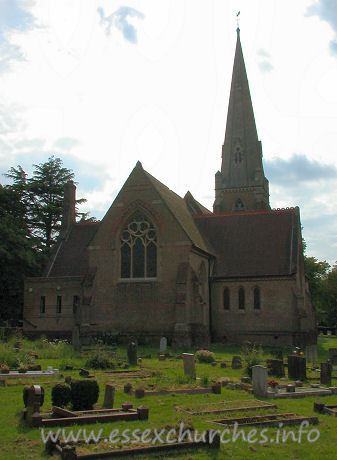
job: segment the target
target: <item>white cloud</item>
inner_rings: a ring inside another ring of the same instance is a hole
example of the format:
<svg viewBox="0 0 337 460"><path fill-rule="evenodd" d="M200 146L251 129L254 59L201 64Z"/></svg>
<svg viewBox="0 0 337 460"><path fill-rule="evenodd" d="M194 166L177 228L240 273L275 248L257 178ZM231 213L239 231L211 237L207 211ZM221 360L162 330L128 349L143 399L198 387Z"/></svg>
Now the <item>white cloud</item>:
<svg viewBox="0 0 337 460"><path fill-rule="evenodd" d="M321 20L326 21L331 26L335 33L335 39L330 41L330 49L331 53L337 56L337 15L336 0L319 0L313 4L308 7L307 12L308 16L314 16L314 15L318 16Z"/></svg>
<svg viewBox="0 0 337 460"><path fill-rule="evenodd" d="M105 26L106 35L110 35L112 26L114 26L119 29L122 33L125 39L131 43L135 44L137 41L137 32L135 26L128 21L129 17L130 18L144 19L144 14L140 12L133 8L122 6L117 10L109 16L105 16L103 8L99 7L97 10L100 17L100 23Z"/></svg>
<svg viewBox="0 0 337 460"><path fill-rule="evenodd" d="M33 2L28 0L1 0L0 5L0 73L8 70L13 62L23 60L25 59L24 54L19 46L12 42L13 34L18 33L24 33L32 29L37 26L34 16L30 13L33 6Z"/></svg>

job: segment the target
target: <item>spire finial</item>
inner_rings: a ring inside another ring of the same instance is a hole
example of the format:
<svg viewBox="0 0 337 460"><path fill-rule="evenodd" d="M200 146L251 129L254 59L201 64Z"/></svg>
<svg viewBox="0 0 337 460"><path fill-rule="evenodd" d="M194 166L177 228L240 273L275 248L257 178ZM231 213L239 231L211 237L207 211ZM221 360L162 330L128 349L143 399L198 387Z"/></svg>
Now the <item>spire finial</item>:
<svg viewBox="0 0 337 460"><path fill-rule="evenodd" d="M237 29L238 36L240 31L239 24L239 20L240 22L239 15L240 17L240 12L239 10L236 14L237 28Z"/></svg>

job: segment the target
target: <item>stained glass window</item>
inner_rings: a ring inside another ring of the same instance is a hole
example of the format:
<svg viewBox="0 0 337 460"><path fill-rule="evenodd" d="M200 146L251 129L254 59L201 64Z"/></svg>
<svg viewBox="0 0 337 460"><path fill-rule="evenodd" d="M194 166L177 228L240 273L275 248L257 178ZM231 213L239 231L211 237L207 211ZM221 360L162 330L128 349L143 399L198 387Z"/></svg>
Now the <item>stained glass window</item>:
<svg viewBox="0 0 337 460"><path fill-rule="evenodd" d="M151 222L140 212L136 212L129 222L124 228L121 234L121 278L154 278L157 274L157 238L155 229Z"/></svg>

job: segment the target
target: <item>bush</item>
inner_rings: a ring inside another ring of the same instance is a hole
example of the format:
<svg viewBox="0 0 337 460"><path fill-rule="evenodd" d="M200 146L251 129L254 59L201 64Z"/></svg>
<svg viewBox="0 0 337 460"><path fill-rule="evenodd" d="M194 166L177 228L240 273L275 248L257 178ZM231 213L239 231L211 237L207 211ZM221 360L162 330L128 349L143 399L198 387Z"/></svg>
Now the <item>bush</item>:
<svg viewBox="0 0 337 460"><path fill-rule="evenodd" d="M64 407L68 405L71 399L71 390L69 386L65 384L56 384L52 389L51 397L53 406L57 406L60 407Z"/></svg>
<svg viewBox="0 0 337 460"><path fill-rule="evenodd" d="M96 380L80 380L76 381L71 381L71 401L73 410L88 410L92 409L94 404L98 401L99 393L99 388L98 384Z"/></svg>
<svg viewBox="0 0 337 460"><path fill-rule="evenodd" d="M195 355L199 362L206 363L210 363L215 361L215 355L214 353L207 350L198 350Z"/></svg>
<svg viewBox="0 0 337 460"><path fill-rule="evenodd" d="M103 369L112 368L115 366L114 365L104 354L100 353L96 353L90 356L89 356L85 364L86 369L87 368L98 369Z"/></svg>
<svg viewBox="0 0 337 460"><path fill-rule="evenodd" d="M243 349L243 353L244 369L245 373L251 378L252 378L252 368L253 366L261 364L263 361L263 352L262 347L258 348L257 349L255 345L253 345Z"/></svg>

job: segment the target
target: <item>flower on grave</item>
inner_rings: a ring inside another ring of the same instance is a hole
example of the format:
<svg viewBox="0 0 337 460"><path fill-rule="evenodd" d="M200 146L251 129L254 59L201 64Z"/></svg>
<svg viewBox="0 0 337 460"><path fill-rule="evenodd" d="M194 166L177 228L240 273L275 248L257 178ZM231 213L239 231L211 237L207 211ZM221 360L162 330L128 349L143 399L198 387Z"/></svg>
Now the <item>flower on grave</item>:
<svg viewBox="0 0 337 460"><path fill-rule="evenodd" d="M277 387L278 386L278 382L277 382L273 380L269 380L271 381L267 382L269 386L271 386L273 389Z"/></svg>
<svg viewBox="0 0 337 460"><path fill-rule="evenodd" d="M303 355L303 352L300 352L300 355Z"/></svg>

